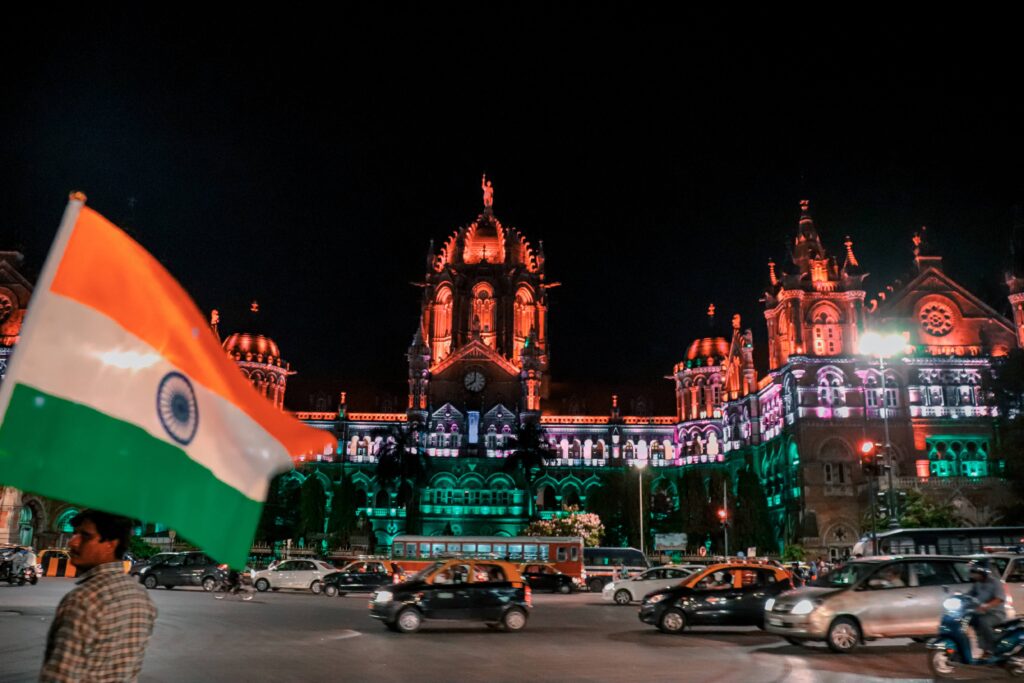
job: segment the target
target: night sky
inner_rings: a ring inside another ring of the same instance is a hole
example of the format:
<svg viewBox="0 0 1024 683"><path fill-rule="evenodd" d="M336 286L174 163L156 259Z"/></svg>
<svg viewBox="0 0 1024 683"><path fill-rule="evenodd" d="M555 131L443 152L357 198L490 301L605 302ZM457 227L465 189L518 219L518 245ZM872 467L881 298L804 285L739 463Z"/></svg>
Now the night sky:
<svg viewBox="0 0 1024 683"><path fill-rule="evenodd" d="M303 381L334 388L403 387L406 352L418 318L420 290L408 284L422 278L428 249L481 211L480 174L494 179L496 216L545 244L548 278L564 284L551 292L552 373L557 382L612 389L645 385L670 397L666 376L694 337L706 334L705 308L714 301L723 332L736 311L762 343L765 335L760 305L769 257L784 263L803 197L808 199L826 246L838 254L848 233L868 277L869 297L911 267L911 233L926 224L950 274L1001 310L1007 307L1000 274L1007 265L1013 206L1024 201L1020 54L1007 17L911 16L691 15L676 25L659 16L647 21L609 5L568 16L505 14L264 17L196 21L138 16L41 18L10 26L0 74L0 249L23 250L29 275L38 272L71 189L85 190L91 206L126 229L173 272L204 310L220 309L223 332L254 328L273 336ZM262 306L257 323L246 312L253 298Z"/></svg>

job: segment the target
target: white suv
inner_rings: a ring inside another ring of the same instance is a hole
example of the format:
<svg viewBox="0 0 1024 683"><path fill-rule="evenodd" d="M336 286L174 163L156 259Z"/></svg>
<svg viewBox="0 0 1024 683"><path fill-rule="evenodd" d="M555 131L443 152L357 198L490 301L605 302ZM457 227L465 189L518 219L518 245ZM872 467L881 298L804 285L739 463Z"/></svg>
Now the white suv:
<svg viewBox="0 0 1024 683"><path fill-rule="evenodd" d="M626 605L633 601L640 601L648 594L654 591L672 587L676 585L695 571L706 568L702 565L667 565L647 570L634 577L625 579L619 579L605 585L602 591L602 598L620 605Z"/></svg>
<svg viewBox="0 0 1024 683"><path fill-rule="evenodd" d="M322 581L327 574L337 572L336 568L322 561L316 560L287 560L272 569L263 570L255 572L253 576L255 588L260 591L287 589L309 590L316 595L322 591Z"/></svg>

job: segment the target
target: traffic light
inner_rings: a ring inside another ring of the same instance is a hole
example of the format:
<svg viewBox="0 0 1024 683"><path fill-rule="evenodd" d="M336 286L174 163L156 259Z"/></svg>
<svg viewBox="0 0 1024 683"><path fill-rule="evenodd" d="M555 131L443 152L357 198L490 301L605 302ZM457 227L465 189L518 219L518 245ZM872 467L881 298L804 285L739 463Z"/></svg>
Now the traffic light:
<svg viewBox="0 0 1024 683"><path fill-rule="evenodd" d="M860 448L862 469L866 476L876 476L880 470L881 450L881 444L868 440L861 441Z"/></svg>
<svg viewBox="0 0 1024 683"><path fill-rule="evenodd" d="M727 521L727 512L724 508L720 508L717 512L718 517L720 521L724 525Z"/></svg>

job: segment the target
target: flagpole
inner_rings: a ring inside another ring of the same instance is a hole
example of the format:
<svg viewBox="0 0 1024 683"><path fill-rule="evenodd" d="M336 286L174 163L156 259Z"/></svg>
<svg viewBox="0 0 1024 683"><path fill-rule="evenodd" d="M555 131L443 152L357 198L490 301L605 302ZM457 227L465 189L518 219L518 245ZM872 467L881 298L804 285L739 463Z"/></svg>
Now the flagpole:
<svg viewBox="0 0 1024 683"><path fill-rule="evenodd" d="M53 242L44 263L41 273L34 286L24 321L10 361L4 382L0 386L0 425L2 425L10 398L16 383L19 366L17 361L18 355L18 346L31 344L36 327L33 312L40 304L51 285L63 256L81 210L87 200L84 192L76 191L69 194L69 200Z"/></svg>

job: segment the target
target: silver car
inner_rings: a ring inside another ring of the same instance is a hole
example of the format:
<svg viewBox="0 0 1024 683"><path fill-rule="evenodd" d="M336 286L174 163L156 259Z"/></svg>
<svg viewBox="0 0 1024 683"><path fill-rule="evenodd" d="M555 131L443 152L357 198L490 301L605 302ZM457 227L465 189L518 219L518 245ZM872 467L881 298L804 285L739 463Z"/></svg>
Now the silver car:
<svg viewBox="0 0 1024 683"><path fill-rule="evenodd" d="M620 605L626 605L633 601L640 601L648 594L654 591L674 586L699 569L703 569L704 565L667 565L647 570L631 578L619 579L605 585L602 591L602 598Z"/></svg>
<svg viewBox="0 0 1024 683"><path fill-rule="evenodd" d="M936 634L942 612L942 603L948 592L969 591L969 558L926 555L922 556L876 557L853 561L800 589L789 591L765 604L765 626L767 631L783 636L794 645L810 640L824 640L834 652L849 653L866 641L879 638L900 637L925 638ZM1007 604L1007 617L1013 617L1013 607Z"/></svg>
<svg viewBox="0 0 1024 683"><path fill-rule="evenodd" d="M988 566L996 576L1003 580L1008 598L1010 598L1015 607L1024 604L1024 555L1016 553L1001 553L994 553L974 555L969 557Z"/></svg>

